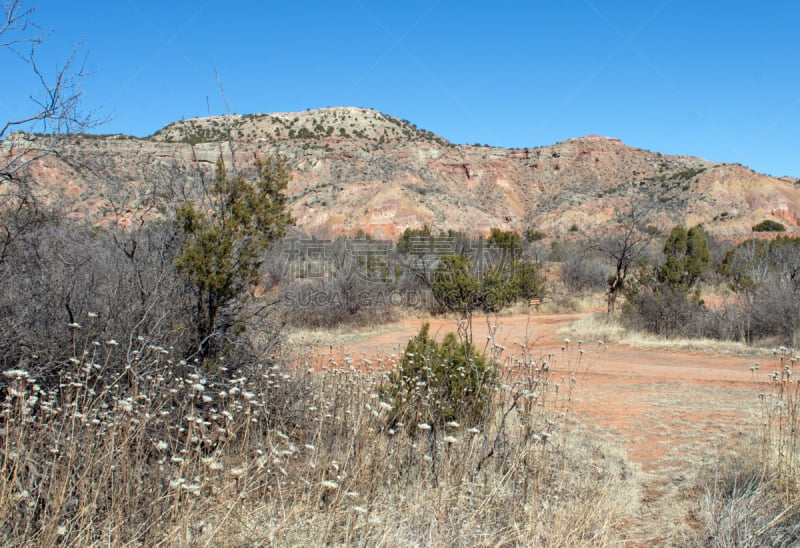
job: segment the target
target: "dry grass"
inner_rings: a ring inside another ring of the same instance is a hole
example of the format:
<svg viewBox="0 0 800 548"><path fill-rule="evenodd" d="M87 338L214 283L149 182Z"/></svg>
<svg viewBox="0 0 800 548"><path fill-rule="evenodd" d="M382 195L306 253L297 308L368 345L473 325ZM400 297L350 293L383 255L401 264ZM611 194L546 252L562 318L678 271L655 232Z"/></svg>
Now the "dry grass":
<svg viewBox="0 0 800 548"><path fill-rule="evenodd" d="M703 545L723 547L756 546L796 546L800 541L800 499L786 496L786 478L777 473L754 448L744 448L720 462L708 475L701 506L706 519Z"/></svg>
<svg viewBox="0 0 800 548"><path fill-rule="evenodd" d="M701 511L705 518L705 529L702 539L704 545L725 547L744 546L800 546L800 434L800 384L795 377L797 358L791 350L782 347L775 350L775 369L769 375L769 383L760 382L759 367L751 367L759 404L759 418L758 429L731 449L728 453L721 454L713 466L708 466L701 484L704 492L701 502Z"/></svg>
<svg viewBox="0 0 800 548"><path fill-rule="evenodd" d="M743 342L725 341L714 339L667 338L641 331L633 331L624 326L614 319L608 319L604 312L580 318L560 331L568 336L586 340L599 340L605 343L621 344L646 350L668 350L735 355L763 355L771 350L751 346Z"/></svg>
<svg viewBox="0 0 800 548"><path fill-rule="evenodd" d="M110 378L105 365L117 346L87 341L86 350L64 364L58 384L42 387L23 370L5 371L0 429L0 542L9 546L96 545L451 545L455 546L536 545L592 546L617 544L633 516L630 476L623 458L616 456L591 433L568 422L570 394L577 380L564 385L549 378L553 358L496 357L507 375L496 393L496 411L476 430L453 423L441 428L413 424L389 426L380 392L396 363L394 357L357 362L346 356L332 357L321 367L297 355L276 356L271 362L246 371L223 367L214 374L173 358L167 349L142 345L123 373Z"/></svg>

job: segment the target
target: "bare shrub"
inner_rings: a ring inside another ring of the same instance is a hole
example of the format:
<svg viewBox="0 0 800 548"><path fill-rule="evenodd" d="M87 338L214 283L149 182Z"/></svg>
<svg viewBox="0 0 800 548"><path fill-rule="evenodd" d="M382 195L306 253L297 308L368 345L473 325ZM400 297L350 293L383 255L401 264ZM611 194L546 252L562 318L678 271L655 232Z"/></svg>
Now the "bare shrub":
<svg viewBox="0 0 800 548"><path fill-rule="evenodd" d="M293 325L307 327L326 327L372 325L388 321L395 317L395 308L407 302L398 288L398 274L393 266L385 242L362 239L348 239L340 237L334 240L304 240L308 247L291 259L284 270L280 297L289 322ZM283 244L290 249L292 244Z"/></svg>
<svg viewBox="0 0 800 548"><path fill-rule="evenodd" d="M697 336L702 336L725 341L741 341L746 342L751 341L750 316L740 302L725 302L713 307L704 307L698 310L689 327L689 333L693 332Z"/></svg>
<svg viewBox="0 0 800 548"><path fill-rule="evenodd" d="M745 308L749 316L748 335L750 340L777 336L782 344L789 344L793 345L798 342L797 337L800 332L800 279L796 280L787 279L780 276L773 275L755 289L750 299L746 301Z"/></svg>
<svg viewBox="0 0 800 548"><path fill-rule="evenodd" d="M282 291L282 301L287 312L289 321L293 326L330 328L341 326L356 326L375 325L391 321L396 318L396 313L393 305L397 303L397 294L386 284L368 282L342 273L338 273L328 280L298 280L289 283Z"/></svg>
<svg viewBox="0 0 800 548"><path fill-rule="evenodd" d="M627 288L627 278L629 273L648 256L649 248L653 240L653 235L646 226L651 212L652 206L632 200L624 209L617 209L616 214L615 225L611 231L594 237L589 244L589 248L606 257L612 265L613 273L607 280L607 310L609 314L614 313L617 299Z"/></svg>
<svg viewBox="0 0 800 548"><path fill-rule="evenodd" d="M585 253L574 252L568 254L561 264L561 278L564 284L569 290L581 292L596 291L602 290L606 288L608 279L613 273L612 268L605 262L601 259Z"/></svg>
<svg viewBox="0 0 800 548"><path fill-rule="evenodd" d="M7 248L3 269L6 275L0 277L0 359L4 368L13 368L24 362L27 367L33 367L38 375L54 361L62 361L74 351L76 337L90 336L102 341L114 339L130 353L138 336L156 338L168 345L182 347L182 319L186 311L182 305L182 286L172 264L176 244L174 233L166 226L127 231L95 230L64 221L52 221L27 231Z"/></svg>
<svg viewBox="0 0 800 548"><path fill-rule="evenodd" d="M796 237L778 237L772 240L750 240L728 250L716 270L726 279L730 289L737 293L739 307L745 317L744 330L748 341L773 338L784 344L796 345L800 324L800 243Z"/></svg>
<svg viewBox="0 0 800 548"><path fill-rule="evenodd" d="M704 305L695 296L691 296L684 292L661 285L657 285L653 288L641 288L637 291L628 293L628 298L624 306L624 321L630 326L666 337L684 336L691 335L702 336L702 332L697 332L696 328L702 324L705 311Z"/></svg>

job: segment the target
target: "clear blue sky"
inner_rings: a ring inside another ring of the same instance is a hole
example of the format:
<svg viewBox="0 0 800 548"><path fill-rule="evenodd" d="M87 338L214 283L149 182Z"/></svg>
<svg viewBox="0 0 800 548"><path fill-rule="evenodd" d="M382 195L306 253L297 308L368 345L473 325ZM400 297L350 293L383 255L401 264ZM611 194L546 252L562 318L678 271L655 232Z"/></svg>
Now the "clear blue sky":
<svg viewBox="0 0 800 548"><path fill-rule="evenodd" d="M481 143L509 147L535 147L589 134L617 137L630 145L670 154L690 154L721 162L738 162L768 174L800 176L797 129L800 125L800 1L578 0L472 2L461 0L255 2L230 0L106 0L102 1L27 0L41 28L54 31L41 53L46 68L65 58L73 45L84 37L91 77L85 83L85 104L113 118L97 131L145 136L178 119L226 112L215 76L216 68L233 113L295 111L328 106L364 106L407 119L456 143ZM34 84L23 65L9 55L0 55L0 122L25 114Z"/></svg>

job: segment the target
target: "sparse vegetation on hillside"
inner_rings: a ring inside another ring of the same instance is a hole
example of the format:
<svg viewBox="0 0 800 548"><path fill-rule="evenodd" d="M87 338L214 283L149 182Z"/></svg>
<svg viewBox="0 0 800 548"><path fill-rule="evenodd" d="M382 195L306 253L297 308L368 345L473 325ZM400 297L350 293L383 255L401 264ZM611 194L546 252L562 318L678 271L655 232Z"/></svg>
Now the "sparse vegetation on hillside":
<svg viewBox="0 0 800 548"><path fill-rule="evenodd" d="M528 242L533 242L540 241L547 238L547 234L544 232L531 227L525 230L524 236Z"/></svg>
<svg viewBox="0 0 800 548"><path fill-rule="evenodd" d="M322 221L319 215L299 216L300 226L307 232L346 234L363 227L378 231L387 236L406 227L405 214L413 217L412 223L427 222L463 231L477 230L460 212L476 208L484 230L492 224L518 227L518 223L535 223L541 232L556 237L574 225L577 233L597 234L612 209L631 199L646 197L653 205L655 224L662 228L689 218L702 220L710 234L748 231L762 219L752 219L755 210L744 205L771 191L791 208L790 181L766 178L725 165L720 189L710 192L714 179L708 171L722 169L695 158L671 157L596 140L575 140L548 147L521 150L454 147L404 121L367 109L327 108L305 112L204 118L175 122L147 139L71 137L68 145L84 158L77 167L58 159L46 174L57 183L53 188L76 185L84 189L85 204L97 204L92 220L101 220L103 211L124 197L122 188L114 188L105 181L125 177L145 185L143 164L152 165L148 158L180 157L193 158L212 168L219 143L233 143L245 168L252 169L252 159L261 154L280 154L290 159L290 168L297 176L290 202L296 207L309 206L333 214L333 219ZM327 193L331 187L349 187L367 182L381 221L375 224L351 198L351 193ZM412 189L419 194L412 205L390 200L393 188ZM188 168L180 184L192 185ZM509 186L501 194L498 180ZM169 210L172 204L164 202L161 209ZM788 231L797 229L784 222ZM748 188L744 195L735 189ZM585 162L597 157L600 162Z"/></svg>

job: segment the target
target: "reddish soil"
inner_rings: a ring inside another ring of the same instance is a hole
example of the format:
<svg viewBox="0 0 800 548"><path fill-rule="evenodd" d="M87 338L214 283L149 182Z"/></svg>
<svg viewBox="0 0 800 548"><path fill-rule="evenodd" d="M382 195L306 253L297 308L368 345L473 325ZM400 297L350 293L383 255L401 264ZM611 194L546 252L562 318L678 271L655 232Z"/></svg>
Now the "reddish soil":
<svg viewBox="0 0 800 548"><path fill-rule="evenodd" d="M565 330L580 314L544 315L499 317L495 340L506 348L505 354L518 354L526 340L535 357L553 354L556 378L576 372L577 383L569 412L574 421L599 429L619 442L636 470L642 493L636 535L640 540L632 545L662 544L671 527L687 530L695 519L692 512L696 505L697 493L691 494L696 473L714 463L724 451L756 431L759 388L750 367L760 360L759 380L764 382L772 364L769 356L755 357L634 348L629 346L600 344L596 341L565 341ZM422 321L431 321L431 333L443 334L456 329L456 320L436 318L428 320L409 319L387 326L379 332L357 334L340 342L352 357L399 354L410 337L417 333ZM485 319L474 320L474 340L479 348L485 343L488 330Z"/></svg>

